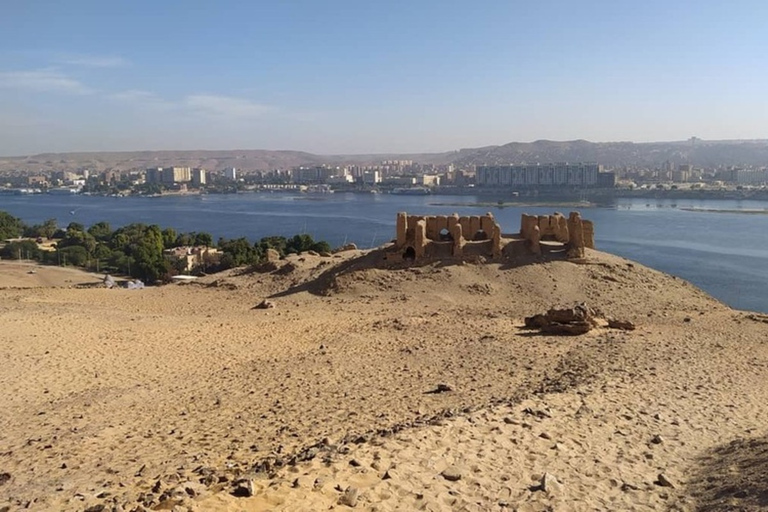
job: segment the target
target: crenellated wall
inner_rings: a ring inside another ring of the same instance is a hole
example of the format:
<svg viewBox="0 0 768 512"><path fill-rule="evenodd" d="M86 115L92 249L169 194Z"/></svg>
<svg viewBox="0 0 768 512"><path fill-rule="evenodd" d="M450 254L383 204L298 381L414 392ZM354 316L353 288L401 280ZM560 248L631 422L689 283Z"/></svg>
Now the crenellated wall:
<svg viewBox="0 0 768 512"><path fill-rule="evenodd" d="M522 215L520 237L502 238L500 227L491 213L478 216L460 216L456 214L445 216L426 216L412 215L402 212L397 214L397 230L395 248L402 251L403 257L407 259L438 258L464 258L480 256L496 259L500 257L504 246L515 247L509 243L525 244L532 253L542 255L542 242L558 242L557 247L565 247L564 253L571 259L584 258L585 248L594 248L594 227L591 221L583 220L578 212L571 212L567 218L560 213L549 215ZM505 254L511 254L505 248Z"/></svg>
<svg viewBox="0 0 768 512"><path fill-rule="evenodd" d="M501 254L501 229L491 213L480 216L460 216L456 214L448 216L415 216L402 212L397 214L397 227L396 248L406 250L410 247L413 258L434 257L447 257L460 258L471 255L483 256L495 258Z"/></svg>
<svg viewBox="0 0 768 512"><path fill-rule="evenodd" d="M572 259L584 258L584 248L594 249L594 226L591 221L583 220L578 212L571 212L568 218L557 212L552 215L542 215L538 216L523 214L521 218L521 236L527 243L531 251L535 254L541 254L541 240L552 240L566 245L568 257Z"/></svg>

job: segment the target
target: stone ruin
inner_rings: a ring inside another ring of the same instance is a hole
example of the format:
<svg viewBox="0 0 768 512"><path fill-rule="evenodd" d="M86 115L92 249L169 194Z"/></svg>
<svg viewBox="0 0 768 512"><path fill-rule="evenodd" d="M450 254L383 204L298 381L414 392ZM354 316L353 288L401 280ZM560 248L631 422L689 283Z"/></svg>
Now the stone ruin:
<svg viewBox="0 0 768 512"><path fill-rule="evenodd" d="M404 250L403 257L407 259L438 258L463 258L469 256L481 256L496 258L501 256L501 229L491 213L480 216L460 216L456 214L449 216L415 216L402 212L397 214L397 235L395 248Z"/></svg>
<svg viewBox="0 0 768 512"><path fill-rule="evenodd" d="M558 247L565 249L566 257L570 259L585 258L585 248L594 249L594 228L592 222L581 218L579 212L571 212L568 218L560 214L534 216L522 214L520 233L515 235L503 235L500 227L491 213L478 216L460 216L456 214L448 216L417 216L402 212L397 214L397 234L394 247L407 260L436 259L467 259L478 257L497 259L513 251L509 249L522 244L530 253L541 256L544 251L542 246L554 241Z"/></svg>
<svg viewBox="0 0 768 512"><path fill-rule="evenodd" d="M568 258L575 259L584 258L584 247L594 249L594 227L592 222L581 218L579 212L571 212L567 219L560 213L539 216L523 214L521 220L521 226L520 235L528 244L529 249L535 254L541 254L541 240L553 240L566 245Z"/></svg>

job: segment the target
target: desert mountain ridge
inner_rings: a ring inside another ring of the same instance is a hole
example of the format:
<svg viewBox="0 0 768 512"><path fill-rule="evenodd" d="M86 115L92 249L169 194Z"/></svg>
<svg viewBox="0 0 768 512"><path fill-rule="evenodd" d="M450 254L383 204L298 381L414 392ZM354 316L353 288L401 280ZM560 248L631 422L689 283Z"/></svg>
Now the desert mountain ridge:
<svg viewBox="0 0 768 512"><path fill-rule="evenodd" d="M440 165L453 164L462 167L486 164L572 162L598 162L607 166L634 166L653 167L668 161L674 164L688 163L701 167L713 167L735 165L749 165L762 166L768 164L768 140L740 140L708 141L696 139L689 141L667 142L592 142L584 140L562 141L540 140L532 142L517 142L438 153L396 153L374 154L322 155L299 151L281 150L183 150L102 152L45 153L30 156L0 157L0 171L17 170L27 172L87 169L98 171L109 169L123 170L159 166L179 165L216 170L233 167L247 171L320 165L375 164L387 160L412 160L419 163Z"/></svg>

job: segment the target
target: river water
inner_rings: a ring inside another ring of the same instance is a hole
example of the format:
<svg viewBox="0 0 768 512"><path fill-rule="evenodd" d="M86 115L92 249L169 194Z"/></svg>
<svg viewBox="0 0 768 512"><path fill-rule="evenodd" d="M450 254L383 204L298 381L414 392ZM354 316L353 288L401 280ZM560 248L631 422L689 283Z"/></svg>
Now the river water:
<svg viewBox="0 0 768 512"><path fill-rule="evenodd" d="M0 208L32 225L54 217L63 228L72 220L87 225L106 220L113 228L136 222L172 227L179 231L207 231L215 237L258 239L265 236L307 233L336 247L351 241L363 248L379 245L394 238L396 212L403 211L415 214L480 214L491 211L500 223L504 232L518 232L521 213L544 214L558 210L567 214L571 207L515 207L477 206L481 198L470 196L412 196L377 194L345 194L305 195L284 193L112 198L105 197L37 195L23 196L0 196ZM598 249L622 256L690 281L727 304L740 309L768 312L768 202L721 200L653 200L633 198L617 200L613 207L579 208L583 217L595 221L595 241Z"/></svg>

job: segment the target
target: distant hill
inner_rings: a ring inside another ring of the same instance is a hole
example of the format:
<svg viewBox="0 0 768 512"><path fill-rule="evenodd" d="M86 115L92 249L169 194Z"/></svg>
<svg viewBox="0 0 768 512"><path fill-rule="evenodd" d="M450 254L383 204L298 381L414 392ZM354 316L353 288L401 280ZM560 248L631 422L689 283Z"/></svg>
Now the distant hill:
<svg viewBox="0 0 768 512"><path fill-rule="evenodd" d="M463 149L456 154L451 162L460 165L500 164L505 163L596 162L609 166L644 166L653 167L668 161L676 164L689 163L699 167L714 167L724 165L768 165L768 141L715 141L639 143L627 142L603 142L597 143L581 140L560 142L543 140L530 143L510 143L500 146L492 146L475 149Z"/></svg>
<svg viewBox="0 0 768 512"><path fill-rule="evenodd" d="M29 171L70 170L86 168L97 171L108 169L122 170L157 166L180 165L216 170L232 167L245 170L263 170L313 165L371 164L393 159L412 160L420 163L453 164L464 166L511 163L598 162L607 166L632 166L653 167L669 161L674 164L689 163L699 167L714 167L726 165L768 165L768 140L696 141L642 143L624 142L555 141L542 140L528 143L512 142L505 145L463 149L444 153L344 155L319 155L297 151L249 150L103 152L83 153L48 153L31 156L0 158L0 171L17 170Z"/></svg>
<svg viewBox="0 0 768 512"><path fill-rule="evenodd" d="M176 165L182 166L199 167L211 170L218 170L230 167L241 169L263 169L286 168L303 165L315 165L327 162L328 158L297 151L242 150L232 150L210 151L197 150L193 151L148 151L126 152L50 153L21 157L0 157L0 170L72 170L86 168L98 171L109 169L125 170L129 169Z"/></svg>

